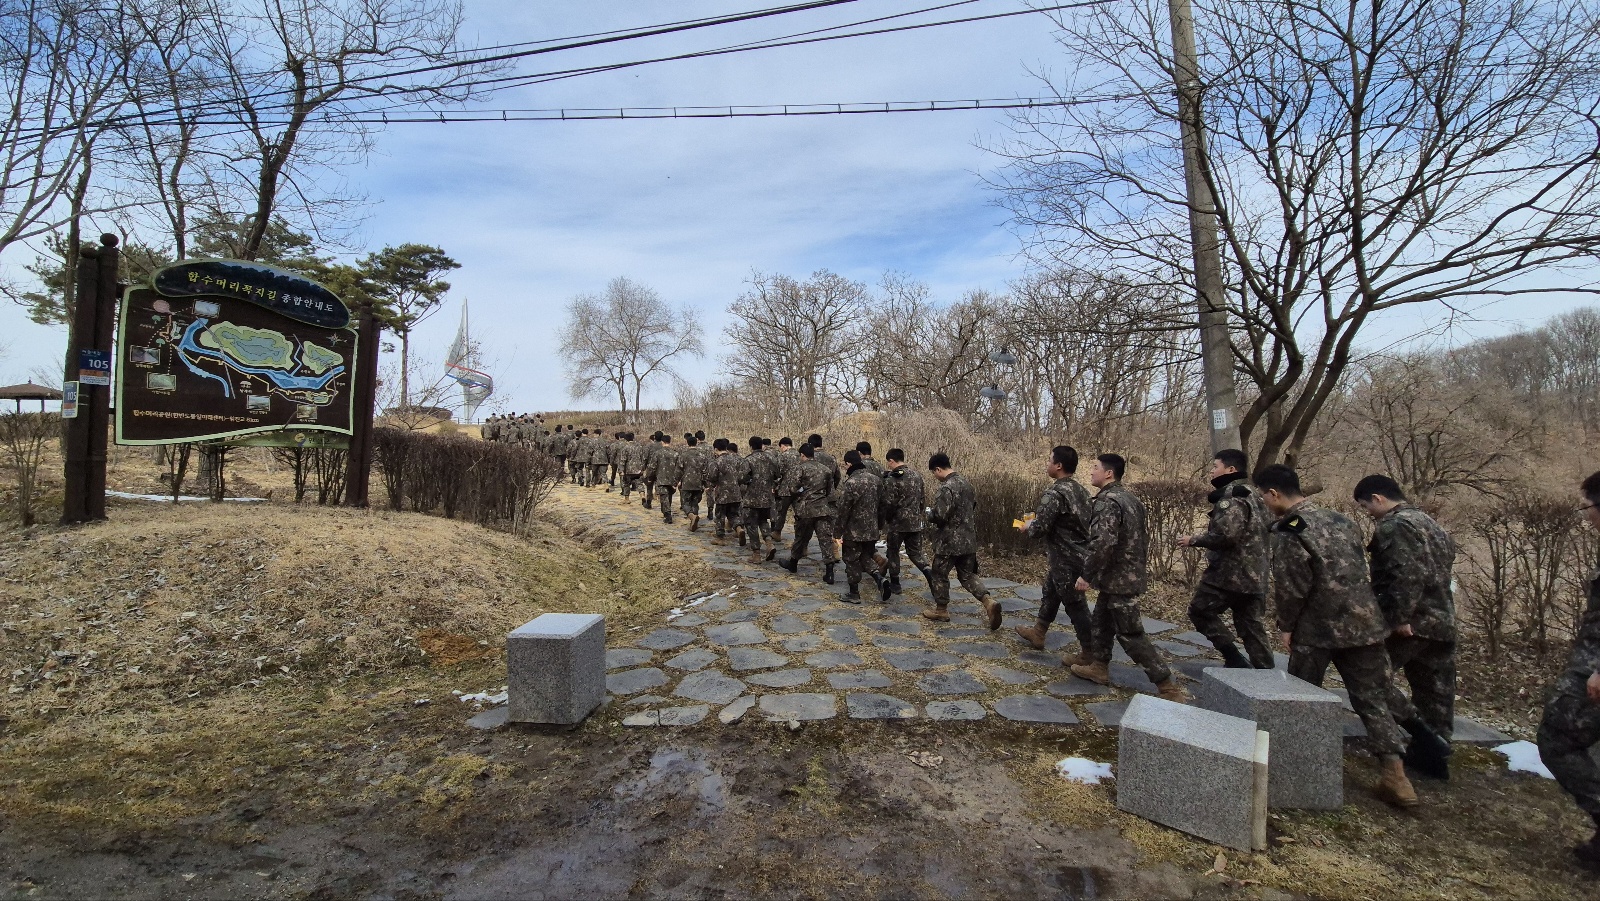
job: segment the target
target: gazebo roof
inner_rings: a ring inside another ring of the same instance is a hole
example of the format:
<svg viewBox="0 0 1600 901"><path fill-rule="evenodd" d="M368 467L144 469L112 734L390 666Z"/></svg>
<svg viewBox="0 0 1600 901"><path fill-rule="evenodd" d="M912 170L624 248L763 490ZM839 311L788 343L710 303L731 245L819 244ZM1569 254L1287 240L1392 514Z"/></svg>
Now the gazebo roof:
<svg viewBox="0 0 1600 901"><path fill-rule="evenodd" d="M34 384L30 381L19 385L0 387L0 400L62 400L62 392L47 386Z"/></svg>

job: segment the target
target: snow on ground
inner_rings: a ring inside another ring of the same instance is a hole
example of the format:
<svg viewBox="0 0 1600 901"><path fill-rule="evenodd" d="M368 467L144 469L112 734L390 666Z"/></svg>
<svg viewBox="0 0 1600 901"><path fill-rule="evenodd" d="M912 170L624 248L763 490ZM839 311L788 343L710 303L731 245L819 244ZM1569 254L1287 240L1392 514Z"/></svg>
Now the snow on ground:
<svg viewBox="0 0 1600 901"><path fill-rule="evenodd" d="M1513 772L1527 772L1549 779L1554 779L1553 773L1543 764L1536 744L1523 740L1497 746L1492 749L1507 758L1508 769Z"/></svg>
<svg viewBox="0 0 1600 901"><path fill-rule="evenodd" d="M1092 785L1113 778L1111 764L1093 761L1082 758L1069 757L1058 761L1055 767L1058 774L1071 781Z"/></svg>

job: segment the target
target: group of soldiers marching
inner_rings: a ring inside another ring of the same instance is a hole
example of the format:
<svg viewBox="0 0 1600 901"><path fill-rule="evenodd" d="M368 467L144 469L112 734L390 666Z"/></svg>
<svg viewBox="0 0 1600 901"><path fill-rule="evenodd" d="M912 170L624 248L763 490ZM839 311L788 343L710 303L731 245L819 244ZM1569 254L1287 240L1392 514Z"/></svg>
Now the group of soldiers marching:
<svg viewBox="0 0 1600 901"><path fill-rule="evenodd" d="M1457 548L1448 533L1387 475L1369 475L1353 486L1353 500L1375 523L1369 541L1350 517L1308 499L1293 468L1271 464L1248 476L1247 454L1231 448L1215 454L1209 467L1210 507L1205 530L1178 540L1179 547L1204 549L1208 559L1187 613L1229 667L1270 669L1277 665L1267 619L1269 597L1288 673L1320 687L1330 665L1338 671L1379 763L1378 797L1401 808L1419 803L1406 770L1448 781L1454 721L1456 634L1452 573ZM901 590L902 559L909 561L928 583L931 599L922 616L947 623L951 573L981 606L991 632L1000 628L1002 612L979 578L975 491L943 452L930 455L926 468L935 486L930 507L923 474L907 465L905 451L891 448L880 463L865 440L843 454L842 469L815 434L801 444L752 436L744 446L720 437L707 446L704 432L683 435L681 444L660 431L641 441L631 432L557 427L552 432L525 418L500 423L498 440L522 441L554 457L577 485L641 494L646 509L658 502L665 522L673 522L674 502L693 532L700 530L702 501L715 526L714 543L736 539L755 563L775 560L792 513L793 538L779 564L794 573L816 537L824 581L833 585L842 559L848 588L841 600L859 605L863 580L870 580L884 603ZM1087 473L1093 496L1076 480L1078 451L1064 444L1053 449L1045 469L1052 482L1018 530L1043 543L1049 563L1036 620L1014 631L1038 651L1063 609L1077 636L1077 652L1062 659L1076 677L1109 685L1113 643L1119 644L1169 701L1188 697L1145 630L1139 598L1147 590L1148 526L1144 503L1122 484L1127 462L1115 453L1096 455ZM1600 575L1590 573L1588 605L1568 666L1555 687L1539 731L1540 754L1557 779L1596 821L1597 835L1574 850L1580 865L1600 873L1600 769L1587 752L1600 741ZM1599 471L1582 483L1580 511L1600 530ZM1092 608L1085 592L1099 593Z"/></svg>

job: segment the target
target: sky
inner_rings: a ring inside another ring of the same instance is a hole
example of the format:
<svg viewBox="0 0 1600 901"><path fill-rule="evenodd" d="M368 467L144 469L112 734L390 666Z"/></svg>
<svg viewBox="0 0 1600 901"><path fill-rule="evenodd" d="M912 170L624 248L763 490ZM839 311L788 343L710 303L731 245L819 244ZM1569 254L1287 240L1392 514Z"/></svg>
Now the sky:
<svg viewBox="0 0 1600 901"><path fill-rule="evenodd" d="M970 289L1001 292L1025 271L1020 242L983 180L1001 161L983 148L1005 139L1008 121L1000 110L791 118L390 125L367 160L343 171L348 188L369 198L366 218L351 242L369 250L411 241L439 246L460 263L445 308L415 329L412 353L436 368L453 336L463 300L496 382L499 408L521 412L605 405L570 400L555 341L568 300L622 275L653 288L672 304L692 309L705 330L710 354L678 366L685 379L701 385L716 377L727 304L740 294L752 270L803 277L823 267L872 285L887 270L927 282L936 300L953 301ZM1031 97L1046 93L1031 72L1064 64L1047 18L1033 15L643 67L504 91L477 104L494 108L577 108L781 104ZM467 0L464 44L483 45L551 39L759 8L753 0ZM939 1L861 0L840 7L537 57L516 64L525 72L686 52L799 32L932 6ZM0 308L0 385L59 367L65 331L37 326L10 305ZM1553 303L1526 303L1475 326L1481 334L1539 321L1560 309ZM974 0L945 11L902 21L925 21L1023 9L1021 0ZM672 386L664 381L645 394L646 406L671 404ZM32 255L17 253L0 263L13 280ZM1404 335L1416 324L1398 321L1386 329Z"/></svg>

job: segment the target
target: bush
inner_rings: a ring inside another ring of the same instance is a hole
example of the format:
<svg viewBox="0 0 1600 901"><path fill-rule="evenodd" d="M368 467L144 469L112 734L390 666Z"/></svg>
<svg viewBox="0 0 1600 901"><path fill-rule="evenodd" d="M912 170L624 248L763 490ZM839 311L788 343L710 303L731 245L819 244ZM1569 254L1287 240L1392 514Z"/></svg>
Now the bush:
<svg viewBox="0 0 1600 901"><path fill-rule="evenodd" d="M38 477L47 446L62 434L62 422L59 415L54 413L6 412L0 414L0 450L3 450L5 467L11 471L16 487L16 510L23 527L34 525Z"/></svg>
<svg viewBox="0 0 1600 901"><path fill-rule="evenodd" d="M387 491L390 508L459 518L519 534L526 534L536 508L547 497L561 475L557 460L538 451L516 445L386 428L374 429L374 454Z"/></svg>
<svg viewBox="0 0 1600 901"><path fill-rule="evenodd" d="M1147 512L1147 531L1149 543L1149 576L1154 579L1178 579L1191 587L1197 580L1204 557L1204 551L1186 551L1177 547L1177 539L1200 531L1209 504L1207 500L1208 491L1197 483L1185 481L1155 480L1130 484L1129 488L1145 505Z"/></svg>
<svg viewBox="0 0 1600 901"><path fill-rule="evenodd" d="M1576 620L1564 598L1570 594L1580 599L1581 575L1594 561L1586 558L1593 546L1579 539L1585 531L1569 497L1524 490L1491 500L1471 512L1466 531L1466 572L1462 606L1484 633L1491 658L1498 656L1507 625L1515 625L1523 639L1529 640L1541 653L1549 649L1551 637L1570 631Z"/></svg>
<svg viewBox="0 0 1600 901"><path fill-rule="evenodd" d="M1013 521L1036 509L1041 495L1048 486L1047 479L1032 478L1000 470L966 470L962 473L974 486L976 497L976 522L978 541L986 553L1026 554L1040 552L1042 547L1014 528Z"/></svg>

